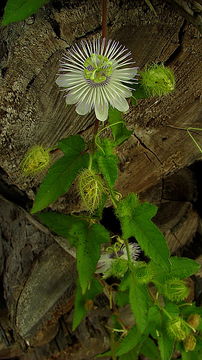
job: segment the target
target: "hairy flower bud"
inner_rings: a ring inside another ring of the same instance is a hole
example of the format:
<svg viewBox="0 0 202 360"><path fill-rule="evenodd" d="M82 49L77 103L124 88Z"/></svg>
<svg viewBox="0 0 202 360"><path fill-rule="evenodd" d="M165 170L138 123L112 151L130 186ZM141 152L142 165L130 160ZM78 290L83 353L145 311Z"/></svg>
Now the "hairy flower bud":
<svg viewBox="0 0 202 360"><path fill-rule="evenodd" d="M145 92L150 96L161 96L166 95L173 91L175 87L175 79L173 71L170 68L166 67L162 64L160 65L154 64L146 69L144 72L141 72L141 83L144 88Z"/></svg>
<svg viewBox="0 0 202 360"><path fill-rule="evenodd" d="M103 193L107 193L107 189L103 180L100 175L96 174L95 170L86 169L81 172L81 173L78 178L78 183L79 193L86 209L87 210L92 213L93 212L97 209L102 199Z"/></svg>
<svg viewBox="0 0 202 360"><path fill-rule="evenodd" d="M189 330L187 326L185 321L181 318L180 317L176 317L174 318L169 320L167 326L167 331L169 335L179 341L184 340L188 334Z"/></svg>
<svg viewBox="0 0 202 360"><path fill-rule="evenodd" d="M36 146L31 147L26 154L20 165L22 171L25 176L33 175L40 172L46 168L47 168L50 162L50 155L48 150L39 145L34 145Z"/></svg>
<svg viewBox="0 0 202 360"><path fill-rule="evenodd" d="M187 321L190 326L195 329L197 329L200 323L201 319L201 318L199 314L191 314L188 319Z"/></svg>
<svg viewBox="0 0 202 360"><path fill-rule="evenodd" d="M178 302L184 299L189 295L190 289L186 286L185 282L179 279L177 279L173 278L166 281L163 287L163 293L169 300Z"/></svg>
<svg viewBox="0 0 202 360"><path fill-rule="evenodd" d="M128 261L125 259L119 258L115 258L111 263L111 267L106 272L103 277L106 278L113 276L118 278L122 278L125 274L128 269Z"/></svg>
<svg viewBox="0 0 202 360"><path fill-rule="evenodd" d="M196 338L193 336L195 335L189 334L185 339L183 343L184 345L185 350L186 352L191 351L193 351L195 349L196 343Z"/></svg>
<svg viewBox="0 0 202 360"><path fill-rule="evenodd" d="M134 266L135 274L139 282L144 283L148 283L152 280L153 276L153 274L146 263L138 262L137 261L135 268Z"/></svg>

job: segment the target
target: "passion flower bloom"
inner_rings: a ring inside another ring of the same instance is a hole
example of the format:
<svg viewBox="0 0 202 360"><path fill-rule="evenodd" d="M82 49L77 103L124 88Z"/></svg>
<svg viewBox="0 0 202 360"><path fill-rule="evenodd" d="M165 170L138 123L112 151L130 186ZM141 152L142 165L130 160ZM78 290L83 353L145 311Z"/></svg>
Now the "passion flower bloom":
<svg viewBox="0 0 202 360"><path fill-rule="evenodd" d="M102 254L98 262L96 270L96 273L102 273L104 278L107 278L111 276L115 276L119 278L123 277L125 273L128 269L128 257L126 247L125 245L121 245L122 244L118 243L114 244L114 249L109 247L108 251ZM137 259L138 259L140 252L140 247L135 243L129 243L128 246L131 259L131 261L135 264ZM116 248L116 244L118 246L116 251L113 250Z"/></svg>
<svg viewBox="0 0 202 360"><path fill-rule="evenodd" d="M117 41L95 39L92 41L83 41L79 44L74 45L63 58L60 70L61 73L56 80L57 85L63 88L67 91L66 100L66 104L76 104L76 112L80 115L85 115L93 109L95 110L96 118L101 121L107 120L108 116L108 109L110 105L122 112L126 112L130 108L126 99L132 96L132 90L131 85L138 80L133 77L137 74L137 67L135 67L131 57L131 53Z"/></svg>

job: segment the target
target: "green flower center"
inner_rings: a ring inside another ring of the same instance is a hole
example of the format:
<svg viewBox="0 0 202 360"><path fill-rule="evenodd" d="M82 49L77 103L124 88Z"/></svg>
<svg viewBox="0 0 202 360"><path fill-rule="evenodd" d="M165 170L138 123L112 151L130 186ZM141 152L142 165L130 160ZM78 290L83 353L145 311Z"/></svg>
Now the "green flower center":
<svg viewBox="0 0 202 360"><path fill-rule="evenodd" d="M84 68L85 66L84 73L85 79L90 80L94 83L97 84L101 83L105 83L112 73L113 68L112 67L112 61L109 61L108 58L102 55L93 54L89 57L88 57L84 63Z"/></svg>

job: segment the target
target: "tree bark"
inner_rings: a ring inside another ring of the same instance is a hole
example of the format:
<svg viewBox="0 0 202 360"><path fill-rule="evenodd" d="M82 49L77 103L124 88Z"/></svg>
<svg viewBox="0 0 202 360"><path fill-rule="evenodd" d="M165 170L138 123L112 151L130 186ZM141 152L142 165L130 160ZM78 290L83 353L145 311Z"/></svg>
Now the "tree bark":
<svg viewBox="0 0 202 360"><path fill-rule="evenodd" d="M72 134L80 134L87 139L92 135L95 118L94 113L82 117L76 114L74 106L66 107L62 94L55 83L60 60L64 51L76 41L100 35L101 30L100 1L59 0L53 2L25 21L0 28L0 63L1 67L0 92L1 135L0 140L0 191L3 195L0 199L1 240L0 245L1 303L0 320L0 359L17 357L21 360L66 359L83 360L94 359L97 353L107 350L109 343L109 334L105 326L109 319L108 300L104 297L98 298L88 316L73 334L71 325L75 283L75 255L64 240L52 234L27 213L41 178L29 179L22 178L19 168L20 161L29 147L35 144L51 147L60 139ZM178 128L200 127L202 83L201 78L202 44L199 24L184 18L184 7L186 2L172 1L152 1L157 17L149 8L144 0L138 0L134 2L129 0L119 1L111 0L109 4L108 15L108 37L118 40L131 50L137 65L142 69L153 62L163 62L174 70L176 77L176 90L168 97L139 100L138 106L130 106L128 113L124 115L128 128L133 130L133 136L118 149L120 160L120 176L116 187L124 195L132 191L140 194L140 198L156 204L161 208L154 220L165 234L172 252L176 253L186 244L192 242L200 222L200 216L195 205L199 190L194 170L186 169L196 161L201 159L201 154L185 130ZM74 186L69 193L52 205L53 209L66 213L82 210ZM200 0L188 2L192 4L200 4ZM178 13L173 6L173 2L177 3ZM194 135L199 142L199 135ZM198 6L197 14L201 16Z"/></svg>

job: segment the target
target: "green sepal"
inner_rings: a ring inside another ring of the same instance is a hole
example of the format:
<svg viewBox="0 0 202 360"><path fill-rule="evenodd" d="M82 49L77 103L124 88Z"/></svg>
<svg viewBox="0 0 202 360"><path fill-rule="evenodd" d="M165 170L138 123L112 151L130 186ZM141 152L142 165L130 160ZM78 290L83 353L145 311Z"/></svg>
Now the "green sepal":
<svg viewBox="0 0 202 360"><path fill-rule="evenodd" d="M66 193L70 187L72 183L81 170L88 167L89 159L89 155L83 152L85 148L85 144L80 137L71 137L61 141L59 144L65 153L63 157L56 161L50 168L47 174L38 189L33 206L30 213L35 213L42 210L55 201L62 195ZM68 146L67 145L68 142L72 143L72 138L76 139L72 148L69 147L69 151L66 151ZM77 150L76 147L76 142L77 144Z"/></svg>
<svg viewBox="0 0 202 360"><path fill-rule="evenodd" d="M111 128L111 129L115 144L117 146L121 144L125 141L131 136L132 132L133 131L130 131L126 128L124 120L121 112L114 108L110 107L109 110L109 115L108 120L110 125L112 125Z"/></svg>
<svg viewBox="0 0 202 360"><path fill-rule="evenodd" d="M50 1L51 0L31 0L33 1L27 0L8 0L4 9L3 19L2 20L1 25L4 26L14 22L20 21L25 19L37 12L38 9Z"/></svg>
<svg viewBox="0 0 202 360"><path fill-rule="evenodd" d="M79 282L77 282L76 294L75 299L73 317L73 321L72 330L74 331L86 315L88 311L87 307L87 303L89 300L93 300L97 295L101 293L103 288L99 282L95 279L92 279L91 284L90 282L90 287L83 296L82 291Z"/></svg>

